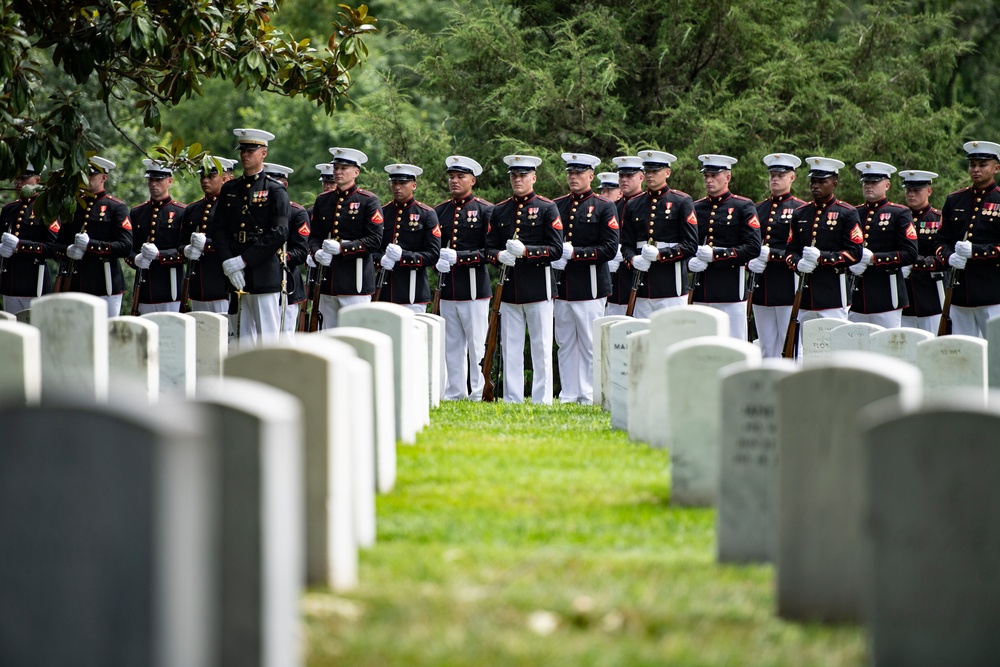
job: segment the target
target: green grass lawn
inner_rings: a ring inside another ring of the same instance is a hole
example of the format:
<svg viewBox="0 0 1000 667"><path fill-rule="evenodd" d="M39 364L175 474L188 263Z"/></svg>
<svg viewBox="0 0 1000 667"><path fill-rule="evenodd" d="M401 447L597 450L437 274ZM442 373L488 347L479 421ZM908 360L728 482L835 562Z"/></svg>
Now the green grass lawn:
<svg viewBox="0 0 1000 667"><path fill-rule="evenodd" d="M714 511L670 507L667 453L629 442L624 434L610 429L609 415L593 407L444 403L413 447L399 447L399 476L395 492L378 500L378 545L361 556L360 587L346 597L323 590L311 591L304 599L309 667L333 665L369 666L526 665L789 665L860 665L866 662L865 638L860 628L802 625L784 622L774 617L774 568L721 566L714 563Z"/></svg>

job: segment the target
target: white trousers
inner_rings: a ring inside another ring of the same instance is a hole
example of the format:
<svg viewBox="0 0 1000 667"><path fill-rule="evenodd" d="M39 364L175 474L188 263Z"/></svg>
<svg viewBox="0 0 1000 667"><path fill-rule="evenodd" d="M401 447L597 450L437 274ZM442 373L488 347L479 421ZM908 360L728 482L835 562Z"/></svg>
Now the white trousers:
<svg viewBox="0 0 1000 667"><path fill-rule="evenodd" d="M503 360L504 392L503 399L508 402L524 402L524 373L523 354L526 325L528 330L533 371L532 392L532 402L550 405L553 399L552 351L553 335L553 300L524 304L501 303L501 351Z"/></svg>
<svg viewBox="0 0 1000 667"><path fill-rule="evenodd" d="M1000 314L1000 304L975 307L968 307L952 306L950 313L952 324L952 333L957 334L975 336L986 338L988 320Z"/></svg>
<svg viewBox="0 0 1000 667"><path fill-rule="evenodd" d="M36 297L24 297L6 296L3 297L3 310L10 313L15 314L24 310L30 309L30 304Z"/></svg>
<svg viewBox="0 0 1000 667"><path fill-rule="evenodd" d="M902 315L901 320L901 326L911 328L915 328L930 332L936 335L939 329L941 314L919 317Z"/></svg>
<svg viewBox="0 0 1000 667"><path fill-rule="evenodd" d="M123 297L122 293L117 295L108 295L106 296L102 295L98 297L105 301L108 306L108 317L117 317L121 315L121 309Z"/></svg>
<svg viewBox="0 0 1000 667"><path fill-rule="evenodd" d="M484 382L480 365L485 349L485 343L488 326L490 299L484 299L469 301L455 301L442 299L439 303L441 315L445 320L447 382L444 400L481 400Z"/></svg>
<svg viewBox="0 0 1000 667"><path fill-rule="evenodd" d="M741 302L721 303L716 303L694 302L694 305L706 306L720 311L724 313L728 316L730 337L739 340L746 341L747 337L746 308L746 301Z"/></svg>
<svg viewBox="0 0 1000 667"><path fill-rule="evenodd" d="M605 315L608 316L621 315L625 315L627 310L627 304L606 303Z"/></svg>
<svg viewBox="0 0 1000 667"><path fill-rule="evenodd" d="M294 337L300 310L300 304L287 304L285 308L284 321L283 326L281 326L281 333L285 335L290 339ZM280 319L278 324L281 325Z"/></svg>
<svg viewBox="0 0 1000 667"><path fill-rule="evenodd" d="M426 313L427 311L427 303L416 303L414 304L400 304L405 308L417 314Z"/></svg>
<svg viewBox="0 0 1000 667"><path fill-rule="evenodd" d="M240 335L239 348L245 349L259 346L277 341L279 336L280 308L280 292L262 294L246 294L241 297L240 312Z"/></svg>
<svg viewBox="0 0 1000 667"><path fill-rule="evenodd" d="M799 310L798 321L801 323L809 320L825 318L830 319L835 319L848 320L848 307L841 307L819 310Z"/></svg>
<svg viewBox="0 0 1000 667"><path fill-rule="evenodd" d="M649 318L652 313L668 308L679 307L687 305L688 301L687 294L682 296L652 299L644 298L637 298L633 312L633 317L640 319Z"/></svg>
<svg viewBox="0 0 1000 667"><path fill-rule="evenodd" d="M371 302L371 295L331 296L325 295L321 295L320 300L320 313L322 317L322 329L331 329L338 326L339 316L339 310L344 307L358 304Z"/></svg>
<svg viewBox="0 0 1000 667"><path fill-rule="evenodd" d="M171 312L180 313L180 301L172 301L174 302L169 302L154 304L146 304L142 303L138 304L138 311L141 316L148 313Z"/></svg>
<svg viewBox="0 0 1000 667"><path fill-rule="evenodd" d="M901 326L902 314L902 309L879 313L863 314L862 313L850 312L848 318L850 322L875 324L884 328L898 328Z"/></svg>
<svg viewBox="0 0 1000 667"><path fill-rule="evenodd" d="M204 301L190 300L191 312L212 312L220 314L227 314L229 309L229 302L225 299L220 300Z"/></svg>
<svg viewBox="0 0 1000 667"><path fill-rule="evenodd" d="M792 306L764 306L754 305L753 308L755 324L763 357L768 358L775 358L781 356L791 314Z"/></svg>
<svg viewBox="0 0 1000 667"><path fill-rule="evenodd" d="M577 301L555 300L554 305L554 337L558 347L557 352L561 385L561 391L559 397L562 402L577 402L588 405L593 403L593 320L603 315L606 298Z"/></svg>

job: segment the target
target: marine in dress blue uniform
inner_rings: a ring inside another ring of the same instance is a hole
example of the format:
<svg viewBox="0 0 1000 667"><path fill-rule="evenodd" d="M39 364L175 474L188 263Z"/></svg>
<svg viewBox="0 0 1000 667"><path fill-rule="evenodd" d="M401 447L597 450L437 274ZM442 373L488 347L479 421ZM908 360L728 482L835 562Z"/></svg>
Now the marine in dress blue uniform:
<svg viewBox="0 0 1000 667"><path fill-rule="evenodd" d="M24 172L14 180L14 188L18 193L18 199L5 205L0 211L0 290L3 297L3 305L6 312L16 313L29 308L33 298L52 292L52 278L45 260L54 256L53 247L59 227L58 220L46 222L35 214L33 207L38 194L33 190L40 184L40 173L29 163Z"/></svg>
<svg viewBox="0 0 1000 667"><path fill-rule="evenodd" d="M912 265L917 255L917 236L911 213L907 207L889 202L886 195L890 185L890 175L896 171L895 167L887 163L875 161L858 162L856 168L861 174L865 203L857 208L864 236L864 244L860 261L848 269L855 277L849 321L875 324L884 328L900 327L902 310L908 303L901 267Z"/></svg>
<svg viewBox="0 0 1000 667"><path fill-rule="evenodd" d="M133 228L133 256L126 260L129 265L141 272L136 283L139 291L138 310L140 314L155 312L179 312L183 277L183 247L182 224L185 205L172 199L169 191L173 181L172 169L158 161L143 159L150 199L130 210L130 217Z"/></svg>
<svg viewBox="0 0 1000 667"><path fill-rule="evenodd" d="M222 187L218 209L210 226L210 233L222 263L223 270L240 299L239 346L250 346L276 341L279 334L280 310L279 305L282 274L279 252L287 239L290 210L287 192L282 184L264 173L263 164L273 134L259 129L239 128L233 131L239 142L238 146L243 172L240 177L227 182Z"/></svg>
<svg viewBox="0 0 1000 667"><path fill-rule="evenodd" d="M190 275L189 296L192 312L204 311L225 314L229 311L229 282L222 269L222 261L209 234L209 230L219 205L219 197L223 184L232 179L235 161L211 155L209 161L200 171L200 185L205 197L185 207L180 237L181 251L188 260L187 271Z"/></svg>
<svg viewBox="0 0 1000 667"><path fill-rule="evenodd" d="M611 160L616 165L619 189L622 196L614 201L620 227L624 218L624 210L628 201L641 194L644 177L642 158L636 156L617 156ZM611 277L611 292L608 296L605 315L626 315L632 284L632 270L624 260L620 242L616 254L609 262L608 266Z"/></svg>
<svg viewBox="0 0 1000 667"><path fill-rule="evenodd" d="M436 266L441 287L440 312L445 321L447 383L444 398L448 400L481 400L484 383L480 367L485 348L491 292L486 249L486 240L494 205L474 195L472 190L483 167L472 158L454 155L445 160L451 198L435 207L442 234L440 256Z"/></svg>
<svg viewBox="0 0 1000 667"><path fill-rule="evenodd" d="M299 306L305 299L305 288L300 268L305 263L308 256L308 238L310 234L308 211L298 203L290 201L290 210L287 241L283 249L285 269L285 282L282 288L286 295L282 299L285 303L281 323L281 333L293 338L296 328ZM267 175L283 184L287 190L289 176L295 172L292 168L273 163L264 163L264 170Z"/></svg>
<svg viewBox="0 0 1000 667"><path fill-rule="evenodd" d="M746 263L760 254L760 226L755 206L750 199L731 193L729 187L732 166L737 162L736 158L714 154L699 155L706 189L708 196L695 202L694 207L699 229L699 244L695 257L688 260L688 269L696 273L693 298L694 303L711 307L726 313L729 319L730 337L745 341L747 337L746 308Z"/></svg>
<svg viewBox="0 0 1000 667"><path fill-rule="evenodd" d="M98 155L89 159L88 179L81 193L81 201L72 219L60 227L54 247L56 256L61 262L60 271L69 273L69 291L88 293L103 299L107 303L109 318L120 315L125 283L120 261L132 255L132 226L129 217L129 207L122 201L107 194L105 187L110 171L116 167L114 162Z"/></svg>
<svg viewBox="0 0 1000 667"><path fill-rule="evenodd" d="M759 256L748 263L748 267L755 277L755 285L753 293L753 310L760 348L764 357L780 357L791 313L795 290L797 286L795 272L785 263L785 249L789 233L789 227L795 210L806 202L792 195L791 188L796 176L796 170L801 164L801 159L794 155L782 153L772 153L762 159L768 170L770 196L755 205L761 229L762 244Z"/></svg>
<svg viewBox="0 0 1000 667"><path fill-rule="evenodd" d="M955 278L951 311L952 333L986 337L988 319L1000 315L1000 192L994 179L1000 168L1000 144L983 141L971 141L962 145L967 154L972 185L952 193L948 196L942 209L942 222L937 241L936 255L942 263L954 269Z"/></svg>
<svg viewBox="0 0 1000 667"><path fill-rule="evenodd" d="M555 286L551 262L561 257L563 250L563 228L557 207L552 201L535 193L536 169L543 162L537 156L509 155L503 159L508 168L513 196L496 205L487 239L487 251L491 261L506 267L506 279L500 308L501 322L501 350L504 373L504 400L510 402L524 402L523 354L526 328L529 336L533 374L531 396L533 403L551 404L553 399L552 343L553 339L553 298Z"/></svg>
<svg viewBox="0 0 1000 667"><path fill-rule="evenodd" d="M385 170L389 175L393 201L383 207L382 214L385 221L383 227L382 248L374 257L383 270L384 282L380 295L380 301L399 304L416 313L426 312L426 306L430 299L430 293L427 268L436 264L439 258L442 233L434 209L413 197L417 186L416 178L423 173L422 169L414 165L397 163L385 166Z"/></svg>
<svg viewBox="0 0 1000 667"><path fill-rule="evenodd" d="M600 158L580 153L563 153L562 158L565 162L570 193L555 200L562 221L564 240L562 257L551 264L557 272L557 298L554 304L554 337L556 341L561 389L559 397L562 402L576 402L587 405L593 403L593 321L604 314L606 297L611 292L611 280L607 262L613 259L619 248L619 226L615 207L611 200L593 193L591 186L596 166L600 164Z"/></svg>
<svg viewBox="0 0 1000 667"><path fill-rule="evenodd" d="M791 223L786 248L786 264L800 273L800 281L808 273L808 283L803 289L801 305L798 318L799 322L820 318L847 319L850 299L847 276L849 267L860 260L864 238L856 208L835 198L835 193L839 180L839 171L845 164L838 160L817 156L805 158L809 169L811 202L795 210Z"/></svg>
<svg viewBox="0 0 1000 667"><path fill-rule="evenodd" d="M333 157L332 163L334 188L328 191L324 180L324 192L315 201L310 222L309 249L314 261L323 267L316 270L322 273L320 306L321 328L337 327L339 310L346 306L370 302L375 288L375 275L373 256L381 247L383 223L383 215L380 202L374 193L358 188L356 183L361 167L369 159L362 151L341 147L333 147L328 149Z"/></svg>
<svg viewBox="0 0 1000 667"><path fill-rule="evenodd" d="M695 255L698 244L698 224L693 208L693 200L688 194L668 187L667 182L671 172L670 165L677 159L673 154L651 150L639 151L645 171L646 192L631 199L625 204L621 228L621 248L624 262L641 275L633 317L646 319L654 312L661 309L686 305L688 291L687 260Z"/></svg>
<svg viewBox="0 0 1000 667"><path fill-rule="evenodd" d="M941 211L930 205L929 198L932 193L932 180L938 176L935 172L917 170L904 170L899 172L905 192L906 203L912 214L917 233L917 257L912 266L902 268L909 303L902 311L902 326L921 329L937 335L944 297L944 286L943 281L945 266L935 255L937 234L941 224Z"/></svg>

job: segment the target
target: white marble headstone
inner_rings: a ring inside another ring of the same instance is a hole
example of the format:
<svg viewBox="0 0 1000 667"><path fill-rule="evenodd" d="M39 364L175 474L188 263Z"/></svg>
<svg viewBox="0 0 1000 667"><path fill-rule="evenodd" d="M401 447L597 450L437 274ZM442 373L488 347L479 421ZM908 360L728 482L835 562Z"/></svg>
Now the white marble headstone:
<svg viewBox="0 0 1000 667"><path fill-rule="evenodd" d="M439 383L440 387L437 397L433 403L433 407L437 407L444 396L448 381L446 359L447 323L444 317L430 313L419 313L415 316L437 322L439 326L439 368L440 378Z"/></svg>
<svg viewBox="0 0 1000 667"><path fill-rule="evenodd" d="M883 327L871 323L855 322L848 322L834 328L830 332L830 340L831 350L835 352L852 351L870 351L870 335L875 332L884 331Z"/></svg>
<svg viewBox="0 0 1000 667"><path fill-rule="evenodd" d="M659 407L660 414L667 412L666 427L671 463L671 504L683 506L715 506L718 492L721 428L721 389L719 370L734 363L760 364L761 350L747 342L730 338L712 336L693 339L673 344L660 353L666 357L668 403Z"/></svg>
<svg viewBox="0 0 1000 667"><path fill-rule="evenodd" d="M596 318L592 323L593 341L593 376L592 380L593 388L593 404L602 407L603 385L602 361L603 349L603 333L607 330L602 326L606 323L621 321L628 318L624 315L610 315Z"/></svg>
<svg viewBox="0 0 1000 667"><path fill-rule="evenodd" d="M41 332L42 388L43 397L71 392L82 394L100 402L107 401L109 386L108 337L108 311L106 302L96 296L80 293L62 293L42 296L32 301L32 324Z"/></svg>
<svg viewBox="0 0 1000 667"><path fill-rule="evenodd" d="M920 342L934 338L933 334L916 328L900 327L873 333L870 337L870 348L872 352L892 357L916 365L917 361L917 346Z"/></svg>
<svg viewBox="0 0 1000 667"><path fill-rule="evenodd" d="M775 563L778 538L778 498L779 466L776 380L795 372L798 367L794 361L786 359L763 359L759 366L753 362L730 365L720 371L721 394L720 465L718 507L716 518L717 558L719 562L748 563L756 562Z"/></svg>
<svg viewBox="0 0 1000 667"><path fill-rule="evenodd" d="M228 333L229 321L227 316L217 313L205 311L194 311L186 314L195 320L196 324L195 334L196 360L196 380L209 379L217 379L222 377L222 363L228 352Z"/></svg>
<svg viewBox="0 0 1000 667"><path fill-rule="evenodd" d="M41 336L38 328L11 320L2 320L0 324L0 357L3 361L0 365L0 404L4 405L21 406L34 405L39 402L41 395Z"/></svg>
<svg viewBox="0 0 1000 667"><path fill-rule="evenodd" d="M988 345L988 384L991 389L1000 389L1000 317L992 317L987 324L987 333L986 338Z"/></svg>
<svg viewBox="0 0 1000 667"><path fill-rule="evenodd" d="M139 391L150 405L158 402L160 391L159 349L159 325L147 318L128 316L120 316L108 319L109 335L109 364L111 385L118 396L127 396Z"/></svg>
<svg viewBox="0 0 1000 667"><path fill-rule="evenodd" d="M31 323L31 309L29 308L20 311L15 314L15 320L22 323L29 324Z"/></svg>
<svg viewBox="0 0 1000 667"><path fill-rule="evenodd" d="M427 338L427 346L429 402L430 409L439 407L443 388L445 386L444 377L442 372L444 356L443 352L444 334L443 318L429 314L415 314L416 319L426 324Z"/></svg>
<svg viewBox="0 0 1000 667"><path fill-rule="evenodd" d="M833 329L848 324L847 320L831 318L814 318L801 323L799 328L803 360L823 359L831 355L831 334Z"/></svg>
<svg viewBox="0 0 1000 667"><path fill-rule="evenodd" d="M934 337L917 343L917 366L923 374L924 392L926 398L944 396L959 388L974 390L975 395L979 396L978 405L985 405L988 387L987 368L987 341L980 338L961 335L951 335L940 337Z"/></svg>
<svg viewBox="0 0 1000 667"><path fill-rule="evenodd" d="M611 423L613 428L626 430L628 426L628 345L627 338L631 334L648 329L648 319L629 318L629 320L611 323L608 336L609 344L608 360L610 381L606 387L605 393L609 395L611 407Z"/></svg>
<svg viewBox="0 0 1000 667"><path fill-rule="evenodd" d="M0 311L0 321L5 321L16 322L17 320L15 314L5 311Z"/></svg>
<svg viewBox="0 0 1000 667"><path fill-rule="evenodd" d="M648 343L650 332L646 330L636 332L627 336L626 342L627 348L627 429L630 440L640 440L640 424L645 423L646 416L643 412L641 385L649 364Z"/></svg>
<svg viewBox="0 0 1000 667"><path fill-rule="evenodd" d="M143 317L158 325L160 348L159 358L160 366L160 393L171 393L190 398L194 396L196 384L196 321L187 314L166 312L144 314Z"/></svg>
<svg viewBox="0 0 1000 667"><path fill-rule="evenodd" d="M431 370L432 360L430 356L431 336L431 324L424 320L414 317L411 324L413 333L414 349L419 351L409 358L409 362L414 366L413 383L411 390L415 392L419 421L419 430L429 424L431 401L430 397L431 385Z"/></svg>
<svg viewBox="0 0 1000 667"><path fill-rule="evenodd" d="M920 403L922 378L915 366L885 356L861 352L845 352L805 365L802 370L776 381L778 391L780 506L777 588L778 614L789 619L840 622L858 621L861 613L861 547L863 479L860 414L871 402L896 396L908 406Z"/></svg>

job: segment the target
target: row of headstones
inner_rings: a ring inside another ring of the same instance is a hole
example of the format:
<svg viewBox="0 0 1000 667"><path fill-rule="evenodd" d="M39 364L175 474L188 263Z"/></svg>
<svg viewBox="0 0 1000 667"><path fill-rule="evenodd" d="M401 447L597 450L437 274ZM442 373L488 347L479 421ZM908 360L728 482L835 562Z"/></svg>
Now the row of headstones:
<svg viewBox="0 0 1000 667"><path fill-rule="evenodd" d="M109 329L103 302L80 295L62 295L33 303L32 326L0 322L0 347L11 349L20 340L20 366L27 381L18 400L10 391L0 395L7 408L0 415L0 531L6 546L0 550L0 615L12 622L0 624L0 664L103 665L299 665L298 597L303 585L325 585L344 591L357 583L357 550L375 544L375 491L388 492L395 482L395 425L402 422L404 437L425 425L432 393L427 352L440 351L441 328L432 346L413 312L390 304L360 305L341 311L342 328L228 356L222 362L222 380L200 380L193 401L166 392L153 407L145 396L112 394L106 403L93 390L99 362L83 373L74 355L101 359ZM51 391L63 351L71 369L62 378L63 392ZM25 387L32 382L42 390L41 406ZM157 351L163 359L162 329L141 329L161 338Z"/></svg>
<svg viewBox="0 0 1000 667"><path fill-rule="evenodd" d="M990 630L1000 629L1000 603L995 548L1000 505L995 489L1000 471L995 465L1000 449L972 435L988 421L995 427L1000 414L986 409L986 341L958 336L918 340L916 355L900 354L912 341L908 331L863 331L867 327L839 322L837 329L805 322L803 339L816 330L827 336L826 356L806 355L804 370L786 360L761 360L757 347L725 337L726 323L717 311L694 307L656 313L650 321L610 320L595 323L595 340L601 340L601 357L612 360L602 378L614 421L616 407L627 410L617 427L628 427L631 437L671 448L671 501L681 505L717 505L718 557L723 562L773 561L778 567L778 612L789 619L868 622L877 663L942 664L990 664L999 659ZM856 346L861 335L869 337L869 349L885 340L886 353L841 352L838 337ZM920 396L946 393L963 396L945 408L920 405ZM953 438L967 446L953 458L946 453ZM894 398L903 407L869 407L884 398ZM977 471L957 495L956 483L969 471ZM656 397L650 405L635 399ZM938 578L927 587L925 576ZM654 414L651 424L640 417Z"/></svg>

